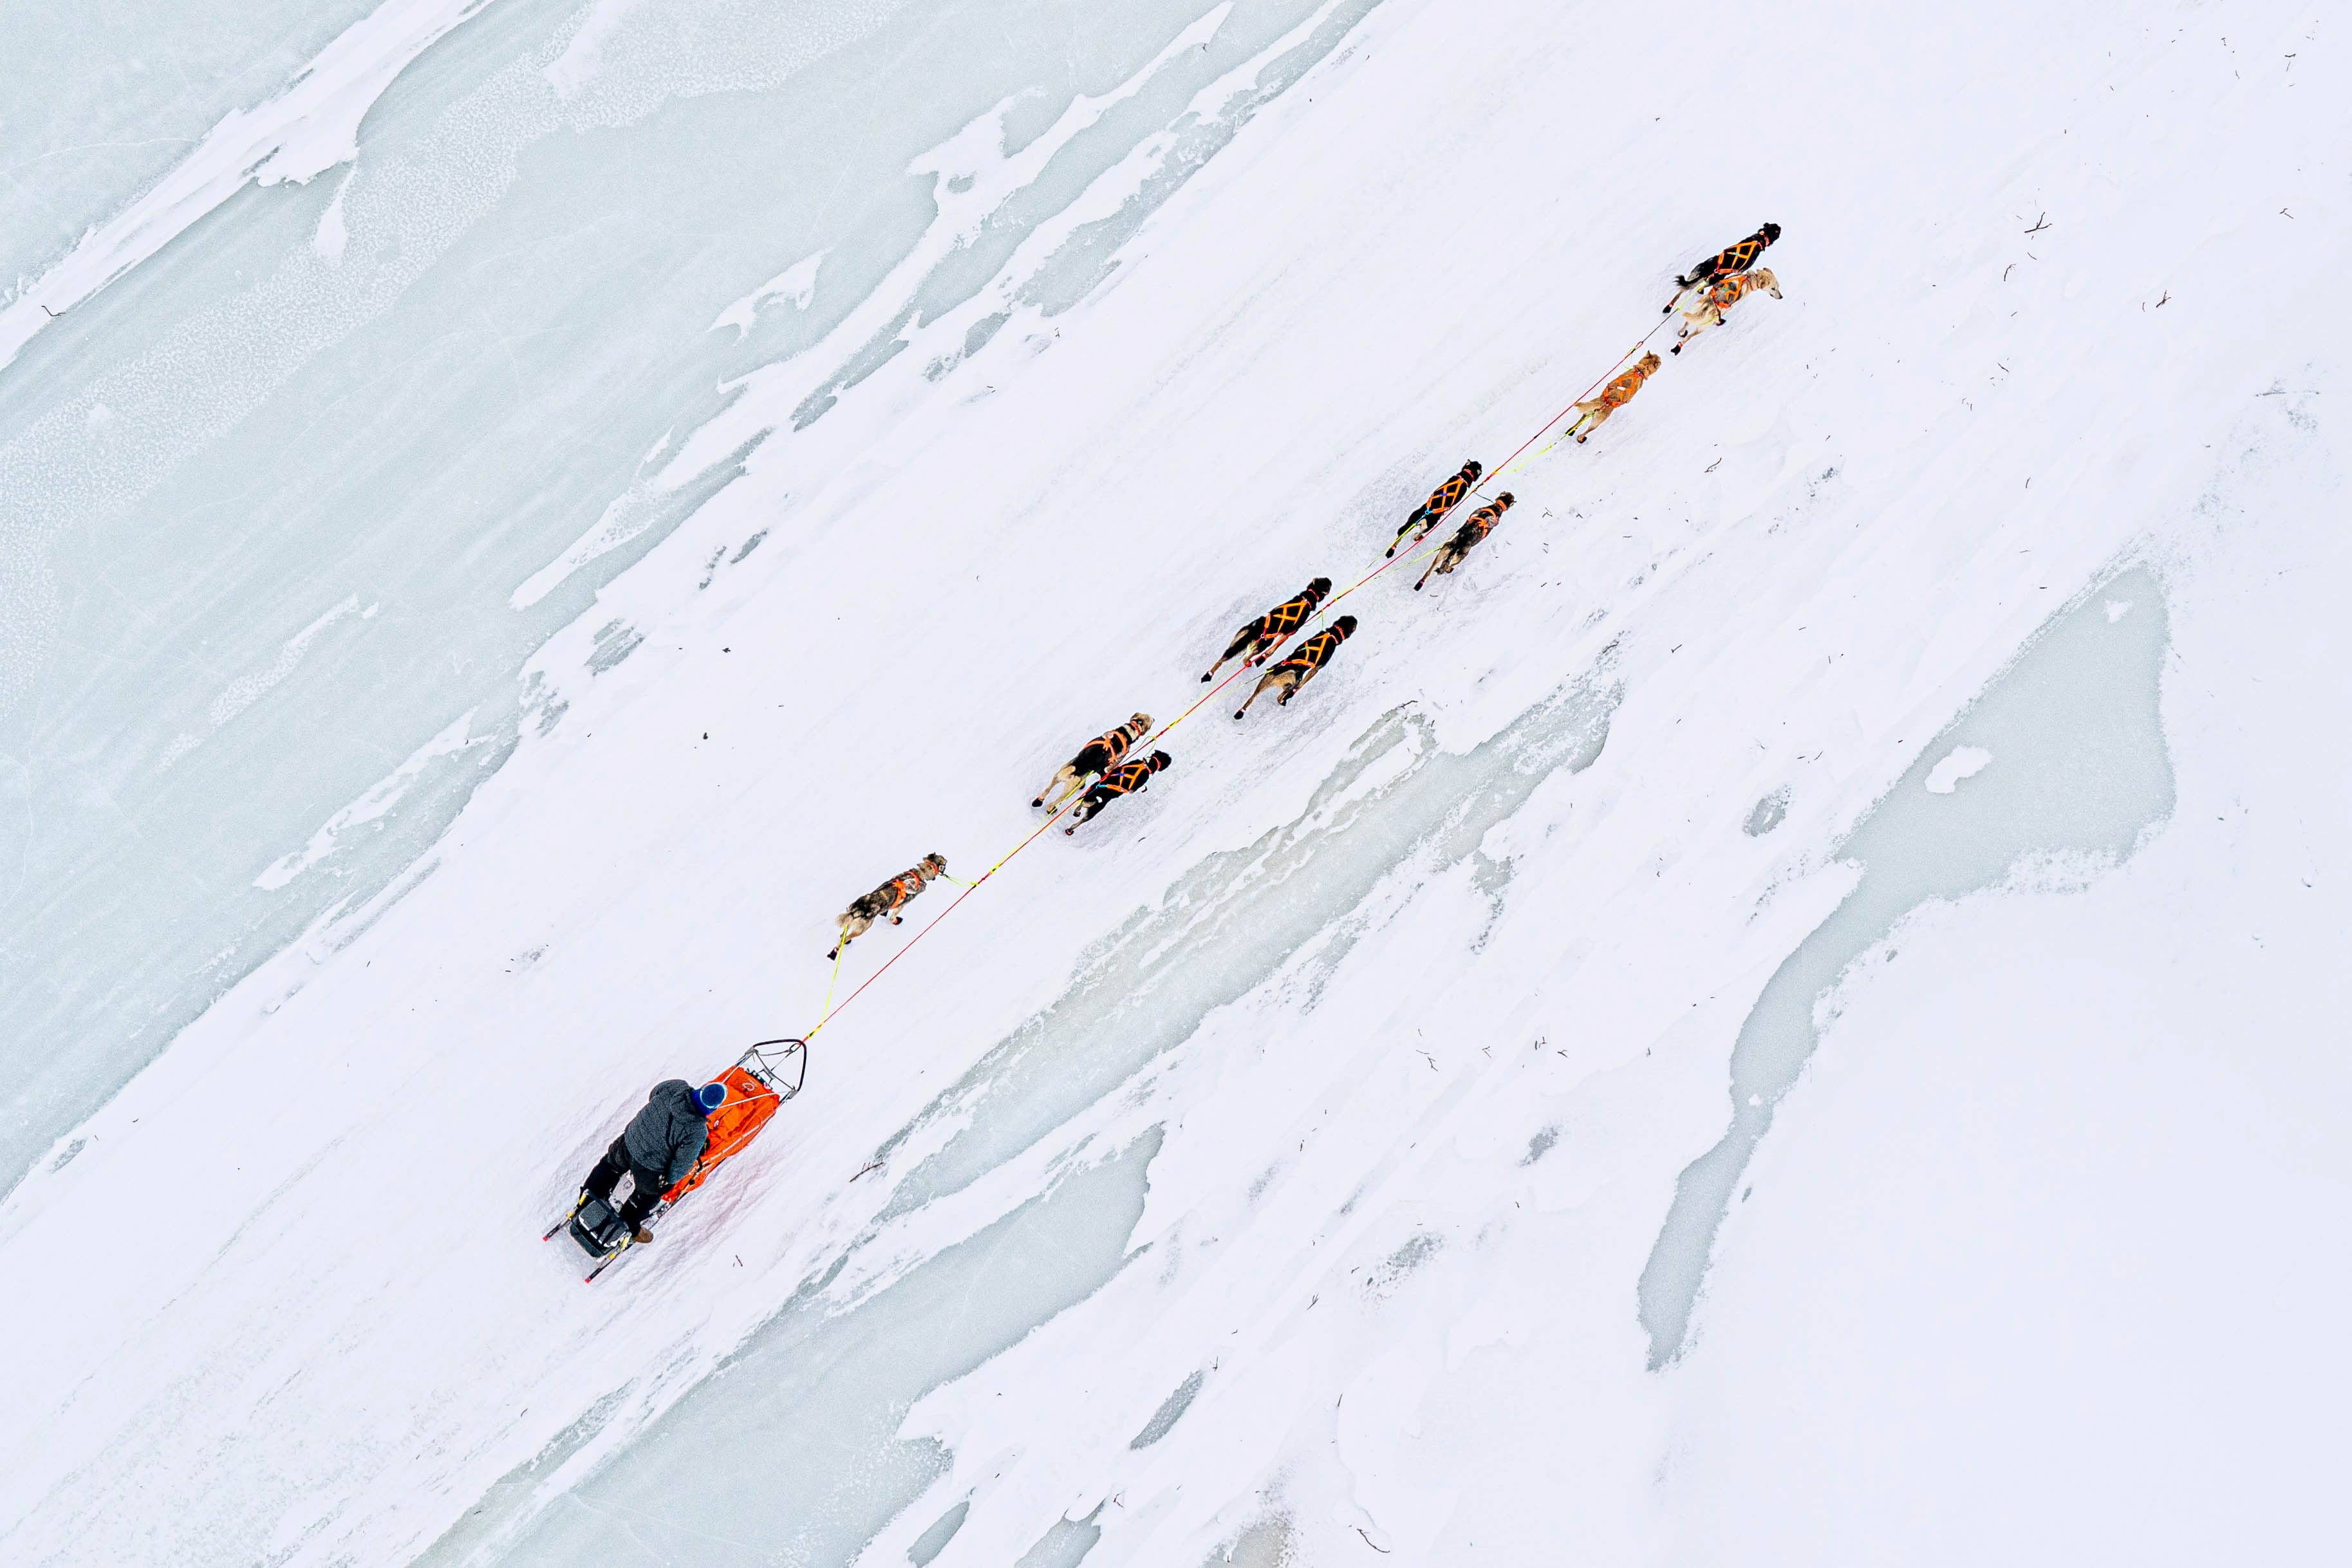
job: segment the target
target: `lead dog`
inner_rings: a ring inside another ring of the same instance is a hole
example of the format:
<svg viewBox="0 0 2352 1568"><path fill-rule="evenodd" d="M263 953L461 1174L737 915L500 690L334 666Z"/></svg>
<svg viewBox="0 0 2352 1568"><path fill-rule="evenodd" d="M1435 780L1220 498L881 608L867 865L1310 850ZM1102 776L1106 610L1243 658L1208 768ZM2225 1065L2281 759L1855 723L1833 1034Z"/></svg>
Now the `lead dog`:
<svg viewBox="0 0 2352 1568"><path fill-rule="evenodd" d="M1677 342L1669 352L1678 355L1685 343L1724 321L1725 313L1748 294L1760 290L1779 299L1783 297L1773 271L1759 267L1747 273L1733 274L1715 281L1707 289L1697 304L1682 311L1684 321L1677 331Z"/></svg>

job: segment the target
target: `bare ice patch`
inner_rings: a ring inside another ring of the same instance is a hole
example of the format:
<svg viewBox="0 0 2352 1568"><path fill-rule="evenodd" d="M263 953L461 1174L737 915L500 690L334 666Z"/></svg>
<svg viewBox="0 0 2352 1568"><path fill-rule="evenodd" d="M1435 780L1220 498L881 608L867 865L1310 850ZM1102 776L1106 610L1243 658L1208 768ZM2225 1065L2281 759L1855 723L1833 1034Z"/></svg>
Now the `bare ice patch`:
<svg viewBox="0 0 2352 1568"><path fill-rule="evenodd" d="M1743 1024L1730 1057L1730 1123L1717 1143L1685 1168L1637 1289L1639 1318L1650 1338L1650 1367L1662 1367L1683 1352L1717 1238L1753 1152L1770 1126L1777 1102L1796 1083L1820 1038L1816 1005L1917 905L2011 885L2020 866L2112 866L2131 854L2147 828L2169 816L2176 794L2158 709L2168 627L2159 584L2142 568L2104 585L2131 596L2104 602L2089 595L2046 624L1856 827L1839 852L1864 868L1853 891L1778 968ZM1999 752L2005 763L1964 793L1953 784L1983 767ZM2126 620L2111 606L2147 601L2152 614Z"/></svg>
<svg viewBox="0 0 2352 1568"><path fill-rule="evenodd" d="M1784 818L1790 797L1790 786L1783 784L1758 800L1743 825L1743 832L1752 837L1759 837L1769 833L1779 826Z"/></svg>

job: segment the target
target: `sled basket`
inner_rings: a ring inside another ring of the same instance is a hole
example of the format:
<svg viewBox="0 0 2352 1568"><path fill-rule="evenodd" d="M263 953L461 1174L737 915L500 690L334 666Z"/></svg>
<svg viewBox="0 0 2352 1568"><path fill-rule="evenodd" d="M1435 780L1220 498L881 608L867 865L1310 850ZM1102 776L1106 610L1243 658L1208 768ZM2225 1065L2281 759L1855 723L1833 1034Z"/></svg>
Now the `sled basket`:
<svg viewBox="0 0 2352 1568"><path fill-rule="evenodd" d="M799 1094L804 1082L807 1053L804 1040L781 1039L756 1043L716 1080L727 1086L728 1098L708 1119L708 1143L694 1170L665 1194L666 1202L674 1204L704 1183L718 1167L744 1149L765 1127L783 1103Z"/></svg>
<svg viewBox="0 0 2352 1568"><path fill-rule="evenodd" d="M795 1097L803 1086L807 1062L807 1047L803 1040L793 1038L758 1042L751 1047L736 1065L776 1094L780 1102Z"/></svg>

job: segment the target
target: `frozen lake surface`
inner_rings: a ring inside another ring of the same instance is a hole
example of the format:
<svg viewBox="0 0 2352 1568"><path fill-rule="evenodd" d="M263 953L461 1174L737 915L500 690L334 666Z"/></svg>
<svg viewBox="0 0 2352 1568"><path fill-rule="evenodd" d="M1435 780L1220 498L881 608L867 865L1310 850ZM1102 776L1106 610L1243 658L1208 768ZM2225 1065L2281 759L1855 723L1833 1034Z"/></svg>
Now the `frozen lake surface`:
<svg viewBox="0 0 2352 1568"><path fill-rule="evenodd" d="M2352 922L2341 324L2310 301L2351 233L2341 28L2310 1L1859 12L1707 5L1680 16L1439 0L383 0L15 16L0 68L0 1329L15 1354L0 1463L0 1560L30 1564L1144 1564L2305 1562L2332 1545L2352 1355L2308 1325L2352 1289L2341 935ZM806 1095L590 1289L577 1248L536 1240L647 1089L818 1022ZM1175 719L1236 626L1323 574L1361 626L1297 700L1233 721L1239 684L1159 738L1174 766L1067 838L1025 804L1075 746L1139 709ZM1781 295L1745 301L1581 447L1541 434L1664 316L1675 270L1771 217ZM1408 510L1469 456L1517 505L1453 574L1370 577ZM826 963L845 902L935 850L952 884Z"/></svg>
<svg viewBox="0 0 2352 1568"><path fill-rule="evenodd" d="M1255 109L1248 93L1195 113L1194 94L1241 67L1270 95L1329 50L1361 5L1153 4L1087 19L1052 5L503 2L457 27L368 103L366 154L297 184L237 190L162 255L31 338L0 382L1 552L1 826L22 873L0 937L10 967L0 1004L0 1180L11 1182L239 977L325 917L359 908L418 862L526 727L551 722L552 699L522 671L533 650L740 469L740 449L684 474L663 468L668 443L728 405L731 379L783 360L812 381L803 426L937 319L996 286L1053 312L1093 286L1120 244ZM12 132L63 142L97 105L60 96L61 70L85 92L105 41L71 34L3 64ZM44 185L9 187L26 211L12 239L71 223L154 169L27 150ZM220 94L287 67L296 38L247 14L248 41L182 16L145 71L201 74L218 50L251 56ZM1134 189L1102 178L1155 136L1168 140ZM218 108L183 91L142 110L170 124ZM1060 244L1008 274L1019 248L1059 220ZM352 831L313 835L389 780ZM790 262L807 270L800 291L761 291ZM747 536L708 563L720 572L756 546ZM608 636L607 669L637 643Z"/></svg>

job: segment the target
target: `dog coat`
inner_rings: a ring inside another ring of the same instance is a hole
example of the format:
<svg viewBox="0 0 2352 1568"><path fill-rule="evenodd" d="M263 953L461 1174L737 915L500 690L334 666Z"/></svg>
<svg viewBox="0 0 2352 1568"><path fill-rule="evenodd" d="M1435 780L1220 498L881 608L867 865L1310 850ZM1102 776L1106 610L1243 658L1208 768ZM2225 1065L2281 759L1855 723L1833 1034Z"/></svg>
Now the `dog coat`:
<svg viewBox="0 0 2352 1568"><path fill-rule="evenodd" d="M885 910L895 910L923 890L928 884L929 875L920 866L898 876L875 891Z"/></svg>
<svg viewBox="0 0 2352 1568"><path fill-rule="evenodd" d="M1131 746L1136 737L1130 734L1127 726L1122 725L1089 742L1073 760L1072 766L1078 772L1106 772L1119 762Z"/></svg>
<svg viewBox="0 0 2352 1568"><path fill-rule="evenodd" d="M1727 310L1758 286L1744 271L1721 278L1709 286L1705 296L1706 303L1719 313Z"/></svg>
<svg viewBox="0 0 2352 1568"><path fill-rule="evenodd" d="M1480 509L1465 520L1451 542L1457 548L1465 551L1486 537L1496 524L1507 508L1498 501Z"/></svg>
<svg viewBox="0 0 2352 1568"><path fill-rule="evenodd" d="M1638 364L1610 381L1601 392L1600 401L1604 407L1613 410L1629 402L1638 392L1646 379L1646 374Z"/></svg>

